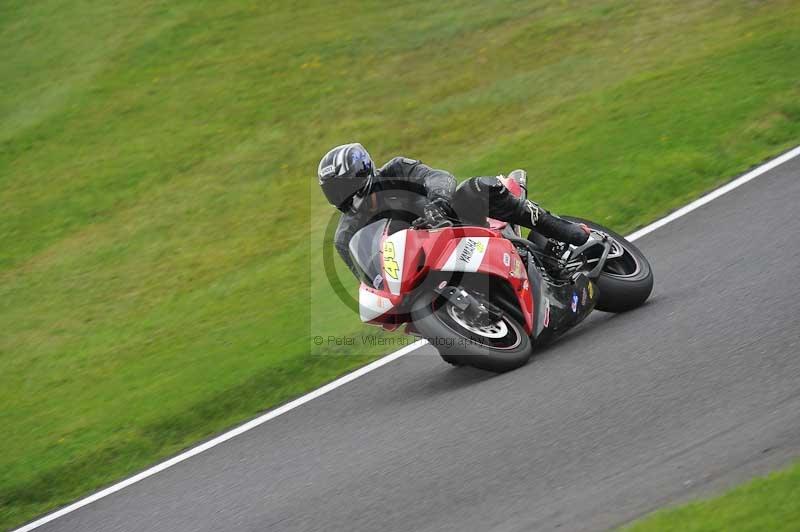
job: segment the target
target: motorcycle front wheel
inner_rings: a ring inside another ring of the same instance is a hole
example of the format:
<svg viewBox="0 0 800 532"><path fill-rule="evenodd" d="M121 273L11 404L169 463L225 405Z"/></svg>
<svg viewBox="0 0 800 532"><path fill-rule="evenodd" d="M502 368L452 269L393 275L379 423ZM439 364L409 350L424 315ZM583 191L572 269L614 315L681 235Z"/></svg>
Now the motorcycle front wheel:
<svg viewBox="0 0 800 532"><path fill-rule="evenodd" d="M485 326L473 326L465 319L462 312L449 301L439 301L436 293L423 295L412 308L412 320L417 331L436 349L445 361L456 366L465 365L497 373L513 370L526 364L531 354L531 342L523 327L512 317L504 315L496 322Z"/></svg>

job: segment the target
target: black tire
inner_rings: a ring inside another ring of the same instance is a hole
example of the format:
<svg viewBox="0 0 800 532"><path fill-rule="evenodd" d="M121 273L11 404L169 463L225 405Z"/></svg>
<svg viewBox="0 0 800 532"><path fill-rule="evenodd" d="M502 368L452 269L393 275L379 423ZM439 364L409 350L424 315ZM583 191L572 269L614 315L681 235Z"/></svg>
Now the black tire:
<svg viewBox="0 0 800 532"><path fill-rule="evenodd" d="M457 321L457 310L448 301L443 301L434 308L437 298L437 294L426 294L417 300L412 311L412 319L417 332L436 348L443 360L455 366L467 365L480 369L497 373L509 371L522 366L528 361L531 355L531 342L523 327L515 320L507 315L502 318L506 332L506 337L496 339L496 348L486 343L493 341L467 329Z"/></svg>
<svg viewBox="0 0 800 532"><path fill-rule="evenodd" d="M574 222L583 223L592 228L605 232L616 240L626 250L622 258L609 260L597 281L599 291L598 300L595 306L597 310L616 313L625 312L641 306L649 297L653 289L654 281L652 269L646 257L636 246L617 233L597 223L584 219L572 217L562 217Z"/></svg>
<svg viewBox="0 0 800 532"><path fill-rule="evenodd" d="M442 355L440 352L440 357L447 363L456 367L459 367L464 365L460 360L458 356L448 355Z"/></svg>

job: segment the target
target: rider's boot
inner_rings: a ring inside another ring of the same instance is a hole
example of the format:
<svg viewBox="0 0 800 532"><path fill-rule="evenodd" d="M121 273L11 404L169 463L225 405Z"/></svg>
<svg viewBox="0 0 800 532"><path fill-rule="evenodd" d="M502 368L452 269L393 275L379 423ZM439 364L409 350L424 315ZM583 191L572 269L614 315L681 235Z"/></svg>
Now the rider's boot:
<svg viewBox="0 0 800 532"><path fill-rule="evenodd" d="M532 229L546 237L578 246L583 244L589 239L589 234L578 224L570 222L550 213L530 200L521 200L514 198L518 203L513 214L508 221Z"/></svg>

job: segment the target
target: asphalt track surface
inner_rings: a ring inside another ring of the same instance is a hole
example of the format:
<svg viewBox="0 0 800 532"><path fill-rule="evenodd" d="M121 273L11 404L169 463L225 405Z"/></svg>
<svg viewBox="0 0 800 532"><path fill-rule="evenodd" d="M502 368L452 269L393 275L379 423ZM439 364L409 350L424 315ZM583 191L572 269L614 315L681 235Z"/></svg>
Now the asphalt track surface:
<svg viewBox="0 0 800 532"><path fill-rule="evenodd" d="M714 493L800 457L800 158L796 158L637 241L654 266L657 284L650 302L640 309L620 316L598 313L520 370L498 376L470 369L453 369L441 362L427 346L210 450L36 529L52 531L455 531L600 530L623 524L663 506Z"/></svg>

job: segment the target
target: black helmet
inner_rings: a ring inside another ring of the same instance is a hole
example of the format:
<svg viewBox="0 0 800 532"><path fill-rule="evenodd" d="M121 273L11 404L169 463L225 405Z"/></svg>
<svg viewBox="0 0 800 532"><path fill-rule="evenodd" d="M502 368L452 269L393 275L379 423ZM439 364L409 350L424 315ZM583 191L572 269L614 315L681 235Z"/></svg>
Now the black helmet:
<svg viewBox="0 0 800 532"><path fill-rule="evenodd" d="M318 169L319 183L325 196L329 202L340 210L345 211L350 208L354 196L364 197L368 192L375 174L374 164L369 154L360 143L350 143L333 148L321 159Z"/></svg>

